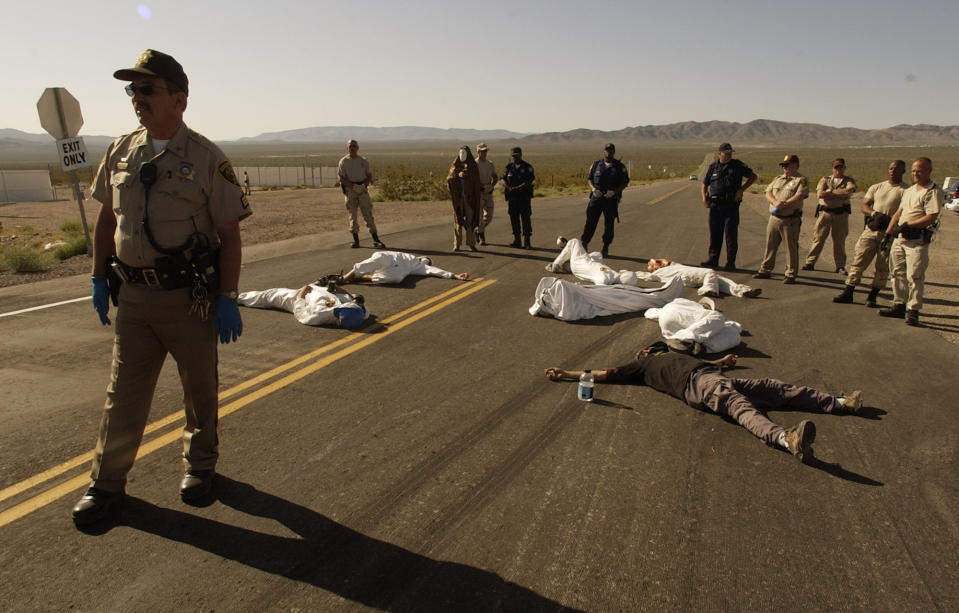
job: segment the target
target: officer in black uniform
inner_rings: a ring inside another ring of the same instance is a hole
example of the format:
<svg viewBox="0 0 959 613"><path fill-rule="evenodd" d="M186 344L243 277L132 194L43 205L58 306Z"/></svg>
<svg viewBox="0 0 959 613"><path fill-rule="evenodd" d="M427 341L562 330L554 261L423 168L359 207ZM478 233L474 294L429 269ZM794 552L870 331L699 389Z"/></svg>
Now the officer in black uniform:
<svg viewBox="0 0 959 613"><path fill-rule="evenodd" d="M738 227L740 219L739 209L745 190L757 180L757 175L740 160L732 158L733 149L730 143L722 143L718 149L719 160L712 163L703 178L702 191L703 204L709 211L709 221L710 237L707 260L700 264L705 267L718 267L724 235L726 240L727 258L724 270L734 271L736 267L735 262L738 249Z"/></svg>
<svg viewBox="0 0 959 613"><path fill-rule="evenodd" d="M608 258L608 250L614 236L614 224L618 217L618 207L622 192L629 183L628 171L623 163L615 158L615 144L607 143L604 147L604 158L598 160L593 163L587 178L591 193L586 212L586 221L581 239L584 249L588 250L588 244L595 232L600 216L604 216L604 226L602 256Z"/></svg>
<svg viewBox="0 0 959 613"><path fill-rule="evenodd" d="M508 203L508 209L514 240L509 246L519 248L531 249L531 201L535 179L533 167L522 159L522 149L514 146L511 150L511 162L507 164L502 178L505 188L505 196ZM522 233L523 243L519 242Z"/></svg>

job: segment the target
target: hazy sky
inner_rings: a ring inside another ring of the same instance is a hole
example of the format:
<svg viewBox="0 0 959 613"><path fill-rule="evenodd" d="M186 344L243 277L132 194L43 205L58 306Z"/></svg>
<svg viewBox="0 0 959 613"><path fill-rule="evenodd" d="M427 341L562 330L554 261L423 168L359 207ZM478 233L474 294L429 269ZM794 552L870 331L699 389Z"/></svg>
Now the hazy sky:
<svg viewBox="0 0 959 613"><path fill-rule="evenodd" d="M324 125L412 125L542 132L586 128L614 130L630 126L716 119L743 122L759 118L865 128L883 128L902 123L956 124L959 95L959 7L954 1L726 1L722 0L536 1L311 0L307 1L117 0L9 0L2 8L0 127L41 133L35 104L46 87L64 86L80 101L85 121L81 134L120 135L137 127L130 103L112 71L132 66L143 49L154 48L177 57L191 81L186 123L212 139L225 140L274 131Z"/></svg>

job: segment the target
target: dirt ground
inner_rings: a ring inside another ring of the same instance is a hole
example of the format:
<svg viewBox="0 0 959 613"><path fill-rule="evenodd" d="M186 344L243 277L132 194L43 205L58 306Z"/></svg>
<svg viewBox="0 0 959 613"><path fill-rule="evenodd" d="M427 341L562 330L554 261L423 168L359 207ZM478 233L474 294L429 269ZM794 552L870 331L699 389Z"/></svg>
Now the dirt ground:
<svg viewBox="0 0 959 613"><path fill-rule="evenodd" d="M250 202L255 213L241 224L241 232L244 245L267 243L322 232L343 230L345 241L348 237L347 217L341 192L338 188L253 191ZM0 205L0 240L5 247L13 242L43 245L55 239L63 221L79 221L79 210L73 199L50 202L28 202ZM445 219L451 215L451 205L447 202L382 202L374 204L374 214L378 226L402 222ZM46 271L31 273L0 272L0 287L90 272L90 259L85 255L79 255L60 262L54 261ZM99 203L88 198L84 203L84 209L91 232L99 209ZM361 240L369 239L361 219Z"/></svg>

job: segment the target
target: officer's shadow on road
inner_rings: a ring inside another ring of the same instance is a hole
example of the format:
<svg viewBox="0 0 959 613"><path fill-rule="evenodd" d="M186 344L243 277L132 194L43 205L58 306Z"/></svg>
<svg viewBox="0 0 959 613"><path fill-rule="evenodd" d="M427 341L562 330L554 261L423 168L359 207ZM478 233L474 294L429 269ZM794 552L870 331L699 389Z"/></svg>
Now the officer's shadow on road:
<svg viewBox="0 0 959 613"><path fill-rule="evenodd" d="M568 611L572 610L488 571L459 563L436 560L361 533L308 508L257 489L248 484L218 474L214 491L220 503L251 516L272 519L294 534L287 537L225 523L179 510L160 507L141 499L130 497L121 509L120 524L174 541L183 543L263 571L308 584L369 607L384 610L416 612L425 611L500 610L533 611Z"/></svg>

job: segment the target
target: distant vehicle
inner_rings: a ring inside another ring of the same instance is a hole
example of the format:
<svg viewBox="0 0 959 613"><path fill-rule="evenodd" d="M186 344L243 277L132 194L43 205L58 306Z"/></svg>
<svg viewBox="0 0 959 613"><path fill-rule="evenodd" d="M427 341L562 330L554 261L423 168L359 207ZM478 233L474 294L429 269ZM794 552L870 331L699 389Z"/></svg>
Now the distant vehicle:
<svg viewBox="0 0 959 613"><path fill-rule="evenodd" d="M693 174L689 176L689 180L691 181L695 181L698 180L698 176L695 174Z"/></svg>

